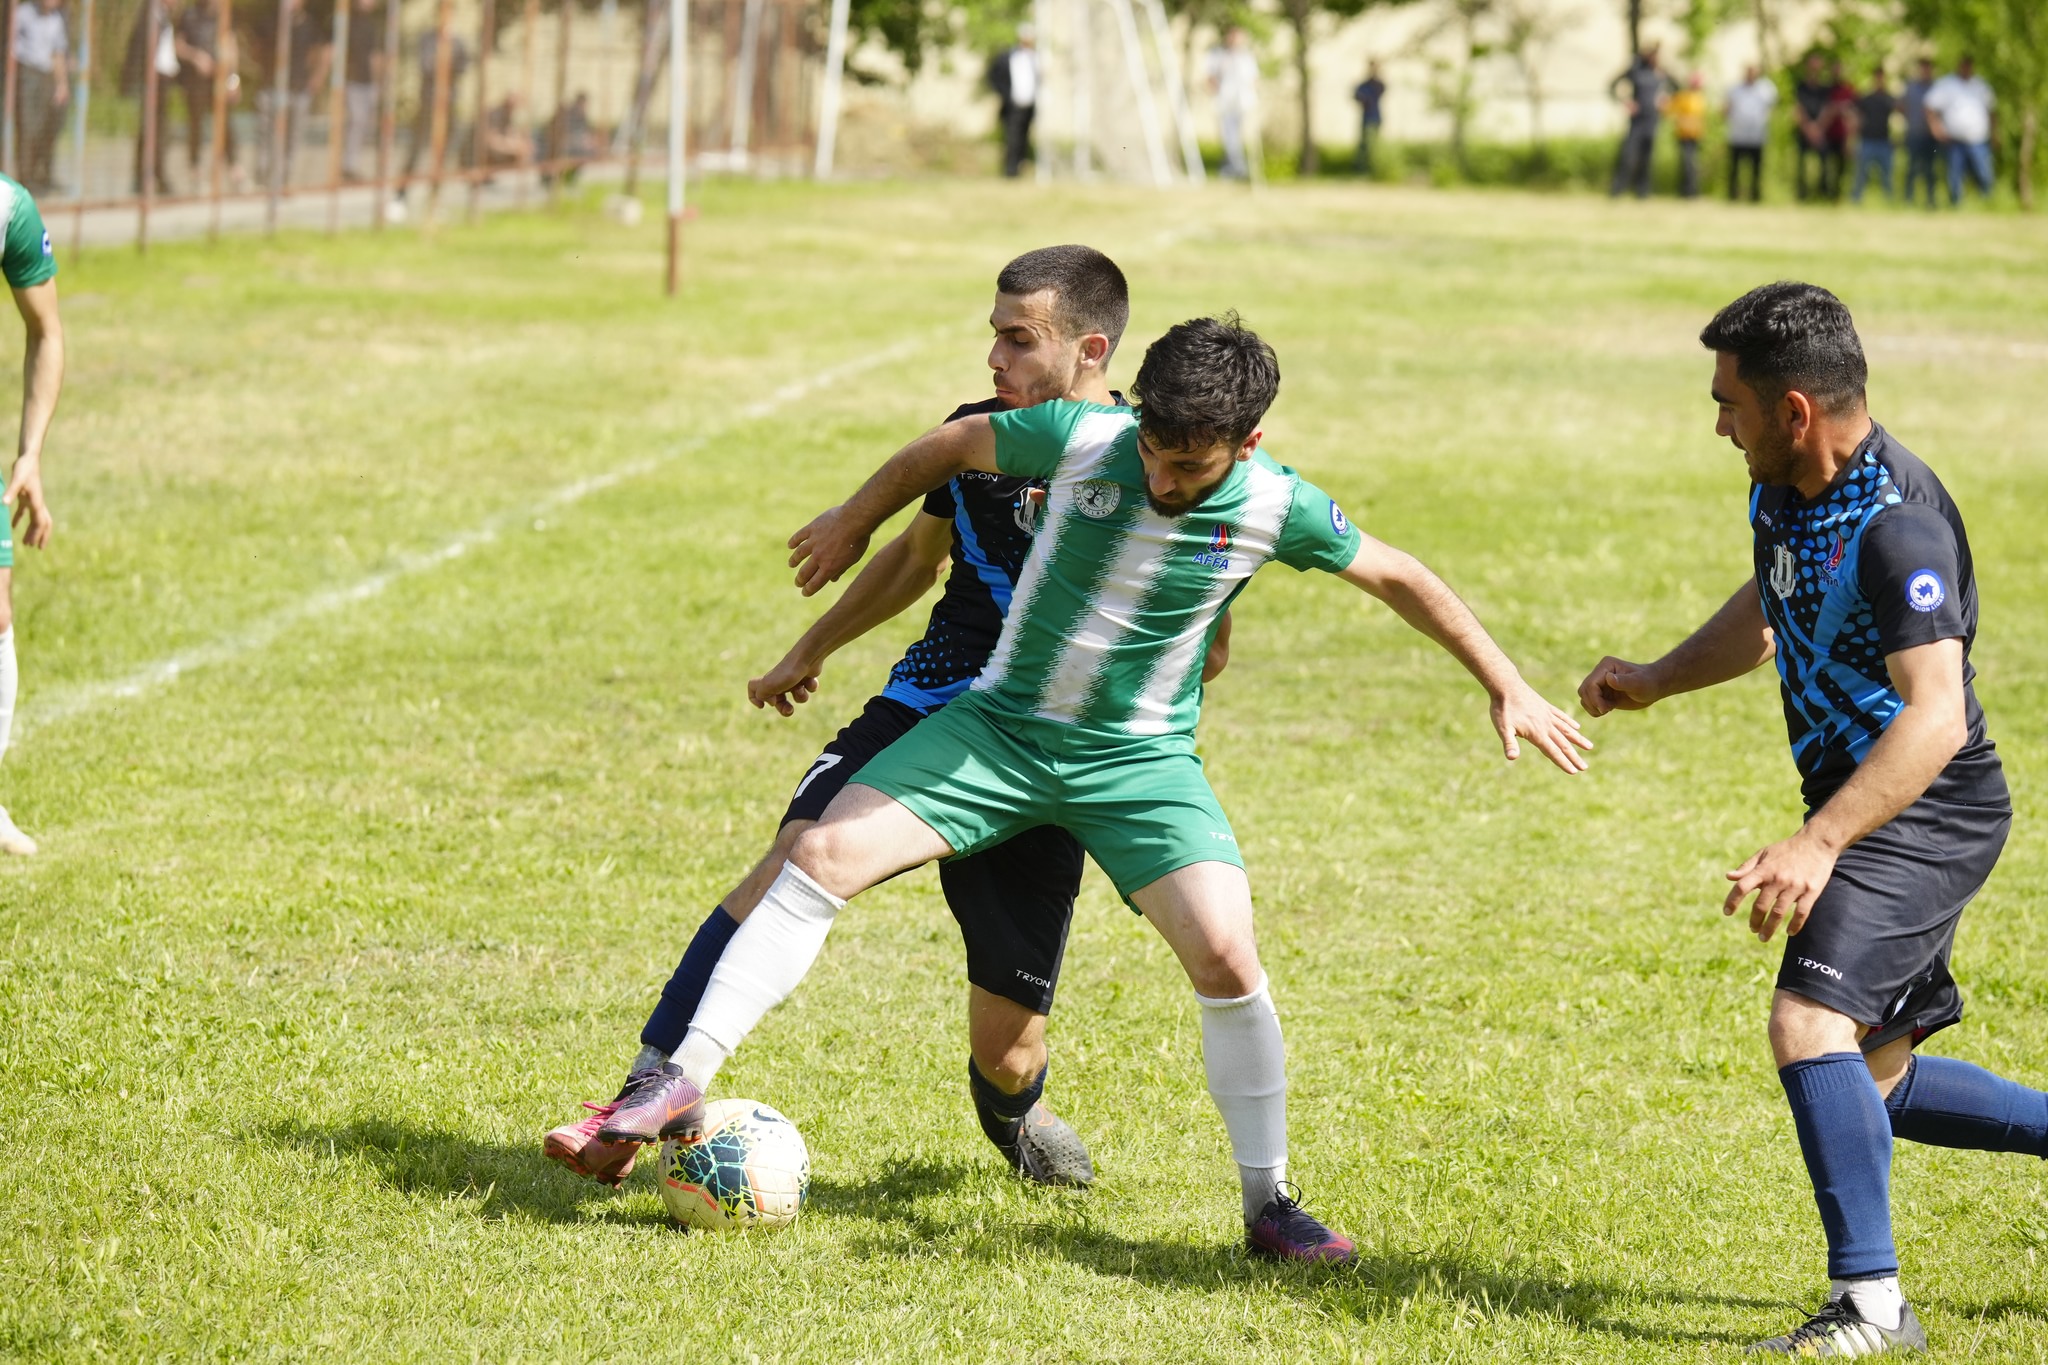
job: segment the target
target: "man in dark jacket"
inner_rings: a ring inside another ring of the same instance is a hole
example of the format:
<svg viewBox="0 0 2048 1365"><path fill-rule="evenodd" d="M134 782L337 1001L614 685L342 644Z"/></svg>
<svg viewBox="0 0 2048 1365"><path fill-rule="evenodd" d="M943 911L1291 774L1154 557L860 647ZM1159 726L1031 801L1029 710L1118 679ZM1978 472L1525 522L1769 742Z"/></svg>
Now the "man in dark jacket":
<svg viewBox="0 0 2048 1365"><path fill-rule="evenodd" d="M1000 119L1004 140L1003 174L1011 179L1017 177L1025 160L1036 160L1029 137L1042 73L1035 47L1035 30L1031 24L1019 25L1015 44L991 57L986 74L988 85L1000 100Z"/></svg>
<svg viewBox="0 0 2048 1365"><path fill-rule="evenodd" d="M1612 91L1625 107L1629 122L1618 152L1610 192L1616 198L1629 189L1639 198L1649 197L1652 155L1668 82L1659 65L1659 47L1653 43L1643 48L1632 65L1612 82Z"/></svg>

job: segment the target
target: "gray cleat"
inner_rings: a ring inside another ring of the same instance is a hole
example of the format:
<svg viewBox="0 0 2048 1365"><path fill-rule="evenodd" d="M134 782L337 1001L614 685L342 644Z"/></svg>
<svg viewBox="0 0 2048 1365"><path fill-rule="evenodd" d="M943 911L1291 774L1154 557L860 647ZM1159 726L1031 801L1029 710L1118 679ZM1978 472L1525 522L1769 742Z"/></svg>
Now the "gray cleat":
<svg viewBox="0 0 2048 1365"><path fill-rule="evenodd" d="M1804 1323L1788 1334L1755 1343L1746 1348L1745 1354L1782 1354L1814 1358L1853 1358L1927 1350L1927 1339L1910 1304L1904 1304L1897 1329L1886 1329L1861 1318L1848 1301L1847 1293L1838 1293Z"/></svg>
<svg viewBox="0 0 2048 1365"><path fill-rule="evenodd" d="M1095 1181L1096 1173L1086 1147L1076 1132L1041 1101L1034 1105L1023 1121L1018 1134L1016 1155L1018 1172L1035 1183L1053 1186L1089 1186Z"/></svg>

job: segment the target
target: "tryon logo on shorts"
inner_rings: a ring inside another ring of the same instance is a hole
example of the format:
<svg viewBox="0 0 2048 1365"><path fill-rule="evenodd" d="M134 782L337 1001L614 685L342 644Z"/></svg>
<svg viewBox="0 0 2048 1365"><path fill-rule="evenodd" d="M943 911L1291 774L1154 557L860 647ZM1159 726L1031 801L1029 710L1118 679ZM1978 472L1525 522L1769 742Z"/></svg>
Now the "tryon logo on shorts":
<svg viewBox="0 0 2048 1365"><path fill-rule="evenodd" d="M1052 985L1051 980L1033 975L1021 969L1016 969L1015 974L1018 978L1041 988L1048 988Z"/></svg>
<svg viewBox="0 0 2048 1365"><path fill-rule="evenodd" d="M1905 590L1908 606L1915 611L1925 613L1934 611L1945 602L1947 593L1941 578L1933 570L1924 568L1917 571L1908 579Z"/></svg>
<svg viewBox="0 0 2048 1365"><path fill-rule="evenodd" d="M1802 956L1797 958L1797 962L1803 968L1820 973L1839 981L1844 979L1843 973L1835 967Z"/></svg>
<svg viewBox="0 0 2048 1365"><path fill-rule="evenodd" d="M1344 535L1348 533L1349 523L1343 511L1333 500L1330 505L1330 517L1333 528L1338 535Z"/></svg>
<svg viewBox="0 0 2048 1365"><path fill-rule="evenodd" d="M1082 514L1092 519L1106 519L1117 510L1121 499L1121 487L1111 480L1088 480L1079 484L1076 490L1076 504Z"/></svg>

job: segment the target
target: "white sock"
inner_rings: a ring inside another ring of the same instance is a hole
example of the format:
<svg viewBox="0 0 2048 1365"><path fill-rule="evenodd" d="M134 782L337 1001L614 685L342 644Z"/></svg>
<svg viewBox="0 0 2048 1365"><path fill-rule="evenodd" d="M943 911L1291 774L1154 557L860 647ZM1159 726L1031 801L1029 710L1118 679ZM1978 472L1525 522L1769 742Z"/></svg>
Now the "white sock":
<svg viewBox="0 0 2048 1365"><path fill-rule="evenodd" d="M1855 1313L1865 1321L1888 1330L1897 1330L1902 1317L1904 1302L1897 1275L1850 1280L1837 1279L1832 1281L1830 1296L1846 1294Z"/></svg>
<svg viewBox="0 0 2048 1365"><path fill-rule="evenodd" d="M4 756L9 741L18 688L18 671L12 626L0 633L0 756Z"/></svg>
<svg viewBox="0 0 2048 1365"><path fill-rule="evenodd" d="M672 1059L700 1090L707 1090L719 1067L768 1011L791 994L813 964L844 901L832 896L792 863L786 862L767 894L740 927L718 961L684 1042Z"/></svg>
<svg viewBox="0 0 2048 1365"><path fill-rule="evenodd" d="M1203 1052L1209 1088L1226 1127L1241 1177L1245 1223L1254 1221L1287 1175L1285 1047L1277 1015L1262 975L1257 990L1240 998L1216 999L1196 994L1202 1009Z"/></svg>

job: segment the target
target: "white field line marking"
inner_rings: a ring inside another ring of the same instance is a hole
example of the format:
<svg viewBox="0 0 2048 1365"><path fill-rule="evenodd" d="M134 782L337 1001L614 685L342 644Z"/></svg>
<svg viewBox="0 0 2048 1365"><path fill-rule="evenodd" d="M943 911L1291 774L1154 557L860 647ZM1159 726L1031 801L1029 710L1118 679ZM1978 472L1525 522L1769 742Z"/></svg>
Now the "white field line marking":
<svg viewBox="0 0 2048 1365"><path fill-rule="evenodd" d="M824 387L908 357L925 346L954 337L962 324L950 324L913 336L854 362L820 371L740 410L738 418L659 454L640 457L563 486L519 510L500 513L428 552L401 557L395 564L347 586L322 591L264 617L240 630L153 662L120 677L61 689L16 715L13 743L20 745L35 730L91 713L112 702L134 698L174 682L187 672L222 663L267 646L292 627L381 595L396 583L433 570L495 540L510 526L526 524L691 454L745 422L761 420ZM1153 252L1205 233L1206 224L1195 219L1158 232L1145 246ZM965 326L981 325L986 319L978 310Z"/></svg>
<svg viewBox="0 0 2048 1365"><path fill-rule="evenodd" d="M18 716L15 733L17 745L33 731L93 712L112 702L134 698L178 680L183 674L228 661L267 646L297 625L377 597L401 581L436 569L496 540L509 528L527 524L696 452L743 423L765 419L818 390L908 357L928 345L957 337L962 325L955 323L914 336L848 364L821 370L739 410L737 418L658 454L639 457L559 487L533 503L498 514L426 552L404 556L390 566L350 584L324 590L274 612L237 631L155 661L122 676L59 690ZM977 312L972 321L978 324L986 320Z"/></svg>

